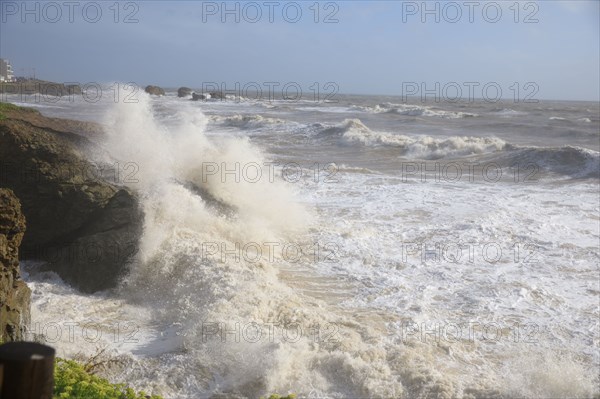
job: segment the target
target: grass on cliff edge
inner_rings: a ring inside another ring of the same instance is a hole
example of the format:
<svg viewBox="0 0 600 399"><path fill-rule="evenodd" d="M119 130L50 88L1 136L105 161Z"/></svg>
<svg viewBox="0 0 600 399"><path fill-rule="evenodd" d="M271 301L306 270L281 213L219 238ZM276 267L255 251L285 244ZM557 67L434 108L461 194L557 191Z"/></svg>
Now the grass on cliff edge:
<svg viewBox="0 0 600 399"><path fill-rule="evenodd" d="M55 360L54 391L53 399L149 399L162 399L162 397L154 395L150 396L143 392L137 392L123 384L112 384L105 379L91 374L85 370L83 365L75 361L58 358Z"/></svg>
<svg viewBox="0 0 600 399"><path fill-rule="evenodd" d="M7 118L4 112L18 110L20 107L17 106L9 103L6 103L0 102L0 120L3 120Z"/></svg>
<svg viewBox="0 0 600 399"><path fill-rule="evenodd" d="M0 121L3 120L7 119L7 117L6 112L19 111L35 112L37 111L32 108L24 107L17 106L13 104L10 103L0 102Z"/></svg>
<svg viewBox="0 0 600 399"><path fill-rule="evenodd" d="M84 365L76 361L57 358L55 361L55 383L53 399L162 399L161 396L153 395L151 396L142 391L137 392L123 384L112 384L103 378L93 375L86 371ZM269 396L268 399L296 399L295 395L282 396L275 394Z"/></svg>
<svg viewBox="0 0 600 399"><path fill-rule="evenodd" d="M151 396L142 391L137 392L123 384L112 384L105 379L91 374L85 370L85 366L76 361L57 358L55 361L55 383L53 399L162 399L161 396L153 395ZM268 399L296 399L295 395L282 396L275 394L269 396Z"/></svg>

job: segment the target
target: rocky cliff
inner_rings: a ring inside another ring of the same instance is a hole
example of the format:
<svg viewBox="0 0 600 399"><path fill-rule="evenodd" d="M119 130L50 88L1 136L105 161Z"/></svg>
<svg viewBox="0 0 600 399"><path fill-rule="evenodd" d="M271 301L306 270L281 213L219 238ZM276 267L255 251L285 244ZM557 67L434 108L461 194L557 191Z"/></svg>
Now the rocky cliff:
<svg viewBox="0 0 600 399"><path fill-rule="evenodd" d="M64 280L84 291L92 292L113 287L122 273L135 250L141 227L141 217L136 197L127 189L121 185L116 171L88 162L86 154L102 136L102 130L98 125L82 122L44 117L37 111L0 103L0 187L11 188L20 200L28 225L21 252L21 259L34 259L46 261L49 268L59 273Z"/></svg>
<svg viewBox="0 0 600 399"><path fill-rule="evenodd" d="M11 190L0 188L0 296L0 338L3 342L19 340L23 337L25 327L29 322L30 290L20 276L18 253L25 230L25 220L19 201Z"/></svg>

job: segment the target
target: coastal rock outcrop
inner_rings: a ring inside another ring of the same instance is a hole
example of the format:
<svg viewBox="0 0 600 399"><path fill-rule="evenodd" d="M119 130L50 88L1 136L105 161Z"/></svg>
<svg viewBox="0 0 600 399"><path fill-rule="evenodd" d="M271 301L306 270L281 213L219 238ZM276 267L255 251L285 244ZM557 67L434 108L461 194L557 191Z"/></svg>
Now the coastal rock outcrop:
<svg viewBox="0 0 600 399"><path fill-rule="evenodd" d="M92 164L84 154L95 146L94 140L100 133L96 124L44 117L37 111L1 104L4 118L0 118L0 187L7 187L13 190L20 200L28 225L21 249L21 259L34 259L46 261L49 268L57 272L66 281L84 291L91 292L112 287L117 283L136 247L141 227L141 214L136 196L121 184L118 167Z"/></svg>
<svg viewBox="0 0 600 399"><path fill-rule="evenodd" d="M25 218L21 210L21 206L18 199L11 190L0 188L0 313L0 338L3 342L19 340L23 338L25 326L29 323L30 313L30 290L20 276L18 255L20 246L26 227Z"/></svg>
<svg viewBox="0 0 600 399"><path fill-rule="evenodd" d="M165 95L165 91L161 87L150 85L149 85L145 87L145 92L152 95L163 96Z"/></svg>
<svg viewBox="0 0 600 399"><path fill-rule="evenodd" d="M193 90L187 87L180 87L178 90L178 97L187 97L191 95Z"/></svg>
<svg viewBox="0 0 600 399"><path fill-rule="evenodd" d="M192 96L192 100L194 101L205 100L207 98L206 95L202 94L193 93Z"/></svg>

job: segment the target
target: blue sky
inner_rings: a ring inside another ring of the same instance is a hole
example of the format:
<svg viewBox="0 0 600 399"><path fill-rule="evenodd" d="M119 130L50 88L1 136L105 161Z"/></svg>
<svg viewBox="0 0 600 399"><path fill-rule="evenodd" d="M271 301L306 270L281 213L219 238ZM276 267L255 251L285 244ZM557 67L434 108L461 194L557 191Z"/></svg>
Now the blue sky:
<svg viewBox="0 0 600 399"><path fill-rule="evenodd" d="M225 82L232 88L234 83L297 82L305 91L314 82L336 82L341 93L401 95L405 82L425 83L429 88L436 84L478 82L481 86L496 81L507 98L515 94L508 89L516 81L522 89L527 82L534 82L539 88L538 99L600 100L600 87L600 10L598 1L519 1L473 2L473 22L465 1L449 2L355 1L319 2L298 2L303 15L293 24L296 7L288 2L271 2L274 22L270 23L266 1L226 3L229 9L239 8L240 23L235 23L233 13L222 23L223 2L164 1L121 2L114 6L115 2L75 2L71 23L68 8L59 0L53 5L2 1L0 21L0 57L9 59L17 75L30 75L35 67L37 77L60 82L89 82L130 81L142 85L153 83L167 87L200 87L203 82ZM433 10L438 6L440 22L435 21L435 13L423 15L423 7ZM334 12L335 23L323 23L325 16ZM502 15L496 23L495 4L501 5ZM251 23L258 8L263 14L257 23ZM525 16L530 15L538 22L524 23ZM318 23L314 22L315 8L319 9ZM134 24L123 20L131 13ZM96 18L96 4L103 14ZM475 94L479 98L482 90L476 87Z"/></svg>

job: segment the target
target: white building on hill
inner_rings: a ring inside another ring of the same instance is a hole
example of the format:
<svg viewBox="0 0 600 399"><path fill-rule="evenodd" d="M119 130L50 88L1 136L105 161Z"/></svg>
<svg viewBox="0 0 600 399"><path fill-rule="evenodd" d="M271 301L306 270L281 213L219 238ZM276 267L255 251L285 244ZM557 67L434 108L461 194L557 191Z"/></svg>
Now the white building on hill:
<svg viewBox="0 0 600 399"><path fill-rule="evenodd" d="M3 59L0 58L0 82L11 82L15 80L11 64L7 60Z"/></svg>

